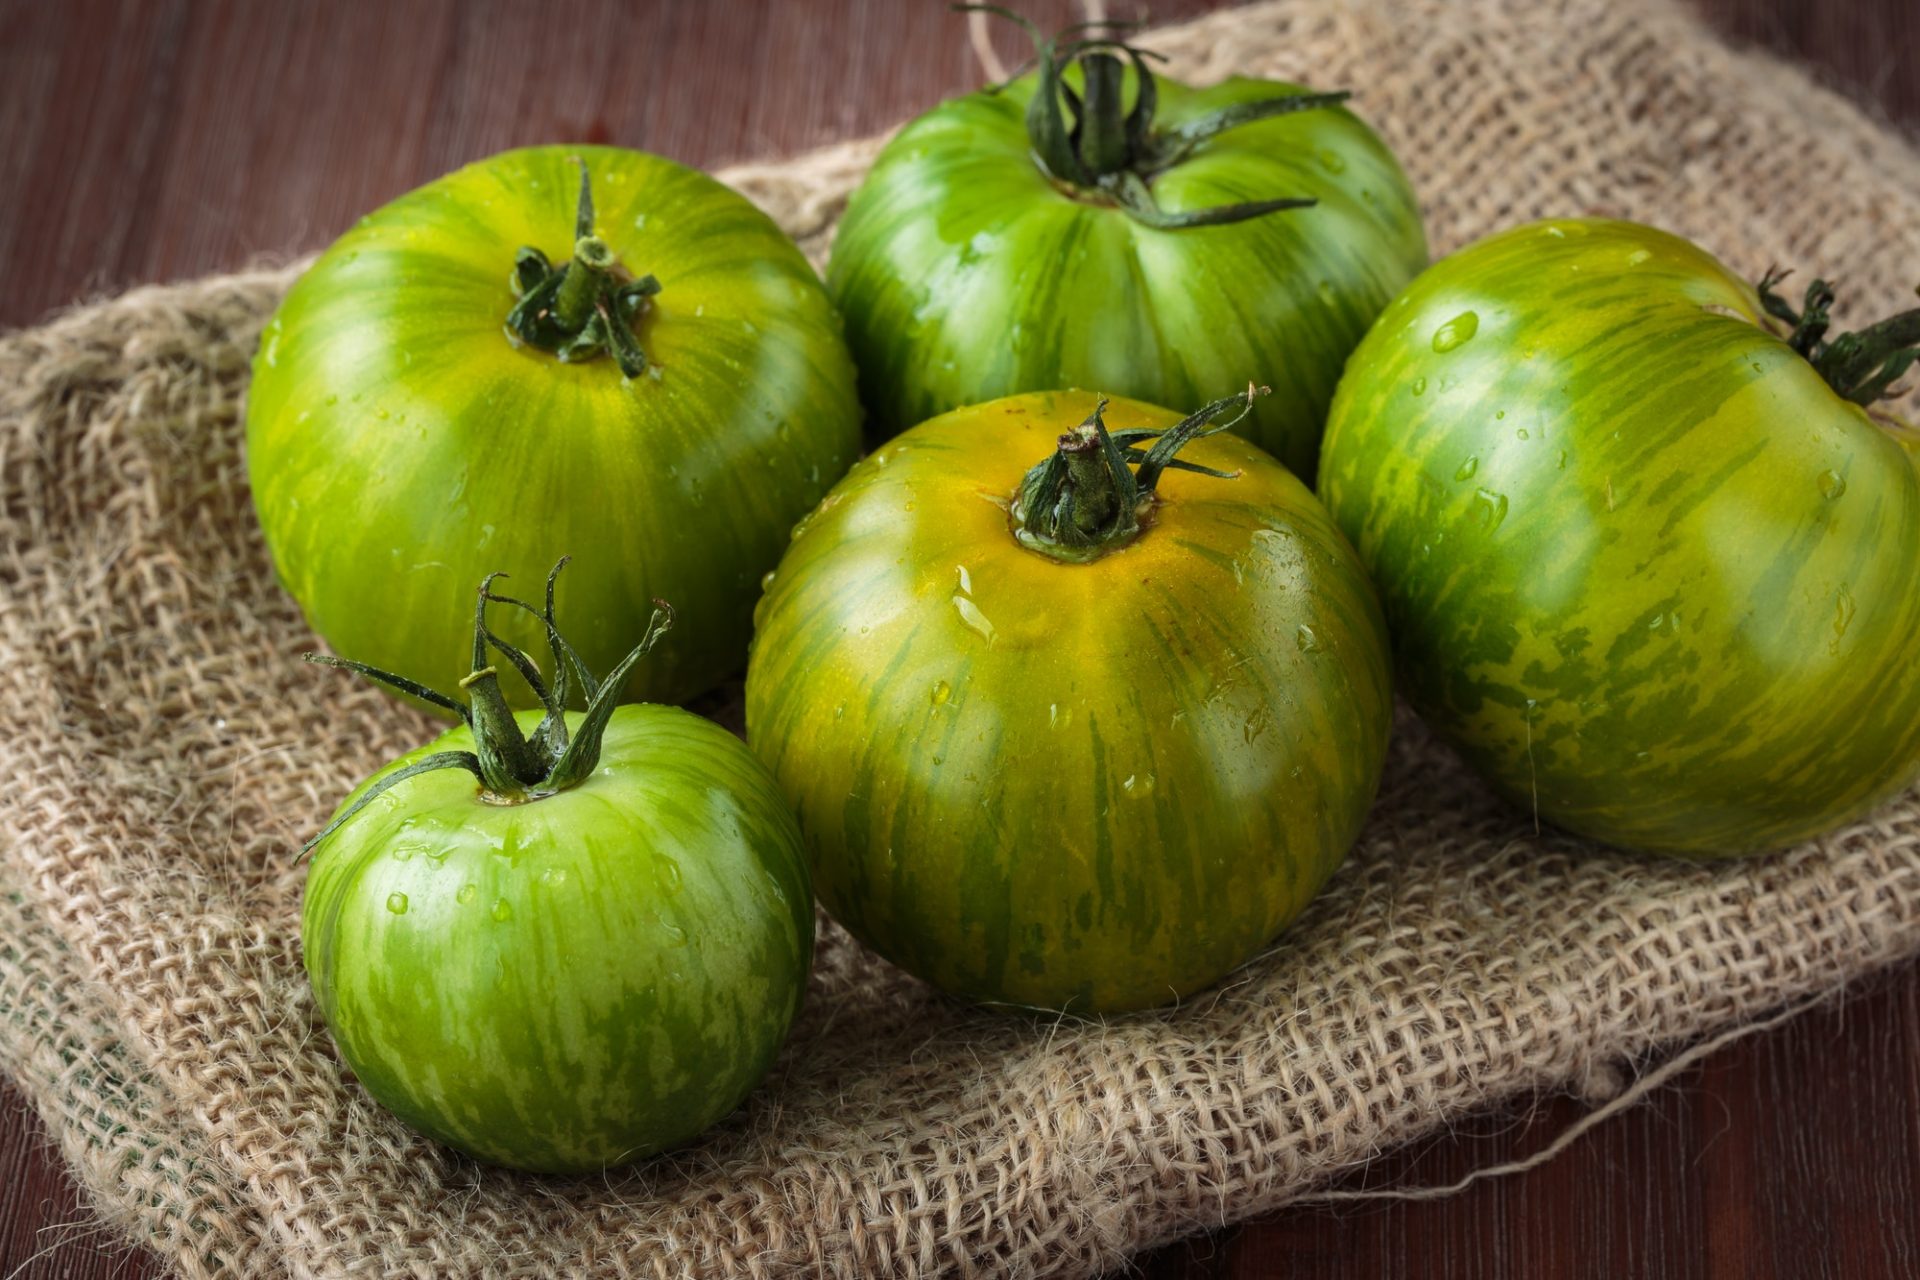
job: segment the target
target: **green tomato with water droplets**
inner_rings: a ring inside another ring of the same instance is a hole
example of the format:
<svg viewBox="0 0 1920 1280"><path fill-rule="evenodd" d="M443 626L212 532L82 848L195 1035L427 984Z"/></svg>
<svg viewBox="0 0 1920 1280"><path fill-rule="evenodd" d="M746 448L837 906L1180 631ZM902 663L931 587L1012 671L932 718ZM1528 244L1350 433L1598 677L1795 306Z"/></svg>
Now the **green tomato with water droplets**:
<svg viewBox="0 0 1920 1280"><path fill-rule="evenodd" d="M1499 789L1546 821L1609 843L1697 857L1773 849L1829 831L1894 796L1920 775L1920 436L1880 398L1915 358L1920 310L1838 338L1831 325L1832 289L1816 280L1797 306L1764 280L1758 289L1682 238L1626 222L1563 219L1491 236L1427 270L1382 316L1349 362L1329 419L1318 490L1381 589L1402 693Z"/></svg>
<svg viewBox="0 0 1920 1280"><path fill-rule="evenodd" d="M873 432L886 438L939 414L1009 394L1075 387L1167 405L1193 405L1252 379L1272 388L1238 430L1305 478L1312 476L1324 417L1345 359L1381 309L1428 259L1416 197L1389 147L1335 94L1243 76L1198 89L1150 72L1145 54L1105 43L1089 48L1045 42L1038 70L1005 86L949 100L906 126L876 159L837 230L826 278L843 314Z"/></svg>
<svg viewBox="0 0 1920 1280"><path fill-rule="evenodd" d="M373 774L345 800L315 849L301 916L304 961L319 1010L345 1062L373 1097L418 1131L489 1163L550 1173L600 1170L683 1143L734 1109L770 1068L799 1006L810 970L814 921L810 880L796 823L768 773L733 734L689 712L654 704L617 706L633 657L596 689L586 690L587 713L561 711L566 685L536 686L543 712L508 712L495 673L476 662L463 704L369 670L467 721ZM556 668L574 659L557 648Z"/></svg>
<svg viewBox="0 0 1920 1280"><path fill-rule="evenodd" d="M1186 417L1137 402L1069 392L1020 395L946 414L910 430L860 462L800 527L761 604L746 686L747 729L800 819L822 903L854 934L909 971L966 998L1090 1014L1149 1007L1186 998L1250 959L1305 909L1353 844L1379 784L1390 728L1391 686L1378 603L1351 549L1301 480L1231 430L1248 397L1220 399Z"/></svg>
<svg viewBox="0 0 1920 1280"><path fill-rule="evenodd" d="M247 476L277 575L335 651L442 688L461 678L463 607L480 575L497 568L534 582L558 556L579 555L565 624L589 663L610 667L645 620L653 597L671 600L682 623L634 678L632 698L685 701L743 665L758 580L779 559L789 528L857 456L860 427L853 372L835 313L813 269L769 217L710 177L656 156L617 148L547 146L504 152L429 183L361 219L301 276L266 327L254 364L247 410ZM524 619L502 617L507 636L525 647L539 641Z"/></svg>

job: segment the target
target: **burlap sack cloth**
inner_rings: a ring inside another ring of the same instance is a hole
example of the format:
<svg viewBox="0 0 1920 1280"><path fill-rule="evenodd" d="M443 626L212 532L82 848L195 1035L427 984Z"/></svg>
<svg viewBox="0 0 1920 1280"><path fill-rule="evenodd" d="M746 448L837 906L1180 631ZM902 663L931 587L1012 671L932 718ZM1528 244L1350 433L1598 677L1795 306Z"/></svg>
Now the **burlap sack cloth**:
<svg viewBox="0 0 1920 1280"><path fill-rule="evenodd" d="M1815 847L1717 869L1623 856L1534 831L1405 716L1376 816L1347 867L1275 949L1215 991L1165 1015L1041 1025L944 1001L826 929L809 1003L780 1067L744 1110L692 1149L607 1177L541 1181L477 1167L412 1136L343 1077L298 966L299 844L350 783L433 728L381 694L298 662L312 638L272 578L248 504L239 442L246 364L262 322L293 276L286 269L137 292L0 341L0 725L0 1061L41 1113L102 1213L188 1274L1087 1275L1156 1242L1276 1207L1376 1152L1524 1089L1617 1087L1616 1063L1743 1022L1920 951L1920 799L1910 797ZM1875 318L1901 304L1920 264L1920 159L1849 106L1772 61L1731 54L1656 0L1581 3L1291 0L1222 14L1154 37L1176 76L1206 81L1237 71L1347 86L1404 159L1427 206L1436 253L1521 218L1592 211L1642 218L1696 238L1751 275L1777 261L1844 280L1848 321ZM820 255L873 142L726 174Z"/></svg>

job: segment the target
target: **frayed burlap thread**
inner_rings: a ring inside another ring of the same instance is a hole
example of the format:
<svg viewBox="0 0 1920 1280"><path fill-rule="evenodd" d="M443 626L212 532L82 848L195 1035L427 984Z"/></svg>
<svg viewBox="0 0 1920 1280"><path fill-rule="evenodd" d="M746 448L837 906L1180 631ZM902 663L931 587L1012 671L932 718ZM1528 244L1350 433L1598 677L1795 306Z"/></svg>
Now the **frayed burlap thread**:
<svg viewBox="0 0 1920 1280"><path fill-rule="evenodd" d="M1378 809L1351 861L1269 954L1180 1009L1099 1023L1033 1021L970 1009L936 996L824 927L810 1001L776 1072L741 1111L688 1150L601 1178L540 1180L477 1167L414 1136L369 1101L338 1064L298 967L299 844L355 778L434 731L427 720L297 660L314 641L274 581L249 509L240 449L246 361L293 268L138 291L0 340L0 777L0 1063L30 1099L104 1216L188 1275L790 1276L1092 1275L1153 1243L1283 1205L1387 1147L1529 1089L1617 1093L1620 1063L1755 1020L1920 952L1920 799L1910 796L1828 839L1767 859L1714 868L1620 855L1535 830L1531 816L1493 798L1411 718L1403 716ZM1238 71L1348 86L1404 159L1427 208L1437 253L1529 216L1595 212L1638 217L1693 236L1751 275L1777 261L1845 280L1849 320L1894 310L1906 292L1878 263L1920 272L1920 161L1905 143L1793 70L1726 50L1657 1L1292 0L1235 10L1154 35L1174 74L1204 81ZM821 259L843 199L878 145L869 140L727 173Z"/></svg>

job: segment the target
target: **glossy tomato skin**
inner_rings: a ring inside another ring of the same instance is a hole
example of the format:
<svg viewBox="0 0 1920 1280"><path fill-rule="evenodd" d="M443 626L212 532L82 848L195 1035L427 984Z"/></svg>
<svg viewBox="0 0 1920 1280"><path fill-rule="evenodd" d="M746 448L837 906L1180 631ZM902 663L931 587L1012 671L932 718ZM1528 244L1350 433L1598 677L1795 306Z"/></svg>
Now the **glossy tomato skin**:
<svg viewBox="0 0 1920 1280"><path fill-rule="evenodd" d="M529 593L561 554L577 556L559 619L594 669L607 670L645 627L655 596L671 601L681 623L632 679L634 698L684 700L743 663L758 580L779 558L788 530L858 454L859 407L838 320L814 272L775 225L743 198L702 174L651 155L604 147L542 147L499 154L419 188L361 220L303 275L268 325L255 360L248 410L248 467L260 520L281 579L337 653L446 689L466 675L473 583L500 569ZM654 368L630 382L608 358L566 365L534 347L514 348L503 332L515 249L533 244L558 264L571 256L579 156L589 166L600 233L628 270L656 275L662 286L637 334ZM523 647L539 651L543 638L531 620L502 613L498 625Z"/></svg>
<svg viewBox="0 0 1920 1280"><path fill-rule="evenodd" d="M844 314L872 428L881 438L956 407L1016 392L1082 385L1171 405L1198 405L1253 376L1273 389L1239 430L1306 478L1312 476L1322 424L1344 360L1381 309L1426 262L1426 245L1414 194L1390 151L1358 117L1341 108L1300 112L1230 129L1152 181L1160 208L1172 212L1281 196L1314 197L1321 203L1232 225L1172 230L1147 228L1116 207L1077 201L1036 169L1023 115L1035 87L1030 75L997 94L978 93L945 103L913 122L888 145L849 204L831 252L827 282ZM1160 77L1160 120L1172 126L1234 103L1303 92L1297 85L1238 78L1198 91Z"/></svg>
<svg viewBox="0 0 1920 1280"><path fill-rule="evenodd" d="M1389 676L1379 608L1351 550L1305 487L1260 450L1230 434L1198 441L1182 457L1242 474L1229 481L1170 471L1150 525L1131 545L1086 564L1061 563L1016 544L1006 505L1025 471L1093 407L1092 395L1043 392L958 411L912 429L861 462L803 524L761 603L745 698L750 739L797 810L824 905L855 934L908 970L967 998L1090 1013L1162 1005L1206 986L1252 956L1302 910L1348 851L1376 789L1389 729ZM1172 424L1178 414L1117 400L1106 416L1111 429Z"/></svg>
<svg viewBox="0 0 1920 1280"><path fill-rule="evenodd" d="M1702 857L1770 849L1816 835L1892 797L1920 771L1920 592L1914 590L1920 495L1913 436L1843 400L1767 325L1753 289L1704 252L1670 234L1618 221L1564 221L1525 226L1484 240L1427 271L1384 315L1350 362L1329 422L1319 490L1373 574L1386 606L1400 686L1422 715L1502 790L1553 823L1612 844Z"/></svg>
<svg viewBox="0 0 1920 1280"><path fill-rule="evenodd" d="M464 770L431 771L398 784L317 847L303 907L304 960L321 1011L343 1056L370 1094L418 1130L487 1162L552 1173L596 1170L677 1145L732 1110L769 1069L799 1005L811 962L813 919L808 873L794 820L764 769L730 733L682 710L648 704L615 710L597 773L575 788L519 806L486 804ZM369 778L343 807L385 774L433 751L472 749L472 735L463 725Z"/></svg>

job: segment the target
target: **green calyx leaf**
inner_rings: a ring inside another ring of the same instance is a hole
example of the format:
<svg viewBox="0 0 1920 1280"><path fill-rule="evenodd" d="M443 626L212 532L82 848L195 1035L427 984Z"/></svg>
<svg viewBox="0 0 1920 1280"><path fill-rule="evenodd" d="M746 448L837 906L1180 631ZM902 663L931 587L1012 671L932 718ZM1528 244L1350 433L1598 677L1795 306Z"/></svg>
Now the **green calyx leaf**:
<svg viewBox="0 0 1920 1280"><path fill-rule="evenodd" d="M1764 310L1788 328L1787 340L1796 352L1807 358L1828 384L1842 397L1863 407L1900 393L1894 383L1920 360L1920 308L1900 313L1865 329L1828 338L1836 292L1826 280L1814 279L1804 294L1801 308L1796 311L1774 288L1785 279L1786 271L1769 270L1755 286Z"/></svg>
<svg viewBox="0 0 1920 1280"><path fill-rule="evenodd" d="M581 178L573 258L557 267L536 247L520 248L508 281L517 300L505 319L504 329L510 341L547 351L566 364L585 361L610 354L626 378L638 377L648 369L648 361L633 328L661 284L652 274L634 278L595 233L589 172L580 161Z"/></svg>
<svg viewBox="0 0 1920 1280"><path fill-rule="evenodd" d="M1183 470L1228 480L1238 475L1182 461L1174 456L1192 440L1237 426L1267 388L1250 385L1245 392L1211 402L1168 429L1138 428L1113 434L1103 422L1108 400L1100 399L1087 419L1059 437L1055 452L1026 473L1011 508L1014 535L1022 545L1053 558L1073 562L1087 562L1125 545L1140 533L1154 504L1156 487L1166 470ZM1229 418L1222 417L1237 406L1240 411Z"/></svg>
<svg viewBox="0 0 1920 1280"><path fill-rule="evenodd" d="M1035 163L1050 179L1082 196L1111 202L1145 225L1170 230L1234 223L1316 203L1312 198L1284 197L1178 212L1162 211L1152 193L1151 178L1187 158L1208 139L1237 126L1280 115L1338 105L1351 97L1347 91L1290 95L1236 104L1198 119L1165 128L1156 124L1157 85L1147 62L1159 56L1117 38L1066 38L1089 24L1071 27L1049 38L1024 16L994 4L955 3L955 11L987 13L1017 22L1034 42L1037 85L1025 117ZM1077 62L1084 92L1076 93L1063 72ZM1132 108L1123 105L1128 67L1136 87ZM1104 23L1122 29L1135 24Z"/></svg>
<svg viewBox="0 0 1920 1280"><path fill-rule="evenodd" d="M585 781L598 765L604 734L634 666L656 646L672 624L672 608L659 599L644 637L604 680L596 678L556 626L554 606L557 577L569 560L564 556L548 575L543 609L491 590L503 573L488 575L477 591L471 673L460 683L465 701L436 692L398 675L358 662L310 652L308 662L347 669L458 715L474 734L475 750L438 752L385 776L302 847L308 852L372 801L402 780L433 770L457 767L473 774L491 802L511 804L541 799ZM501 639L487 624L488 605L516 607L540 619L547 635L554 673L549 683L530 655ZM523 733L499 686L499 669L488 661L489 653L496 654L523 677L545 710L532 735ZM586 714L570 735L565 709L576 685L586 705Z"/></svg>

